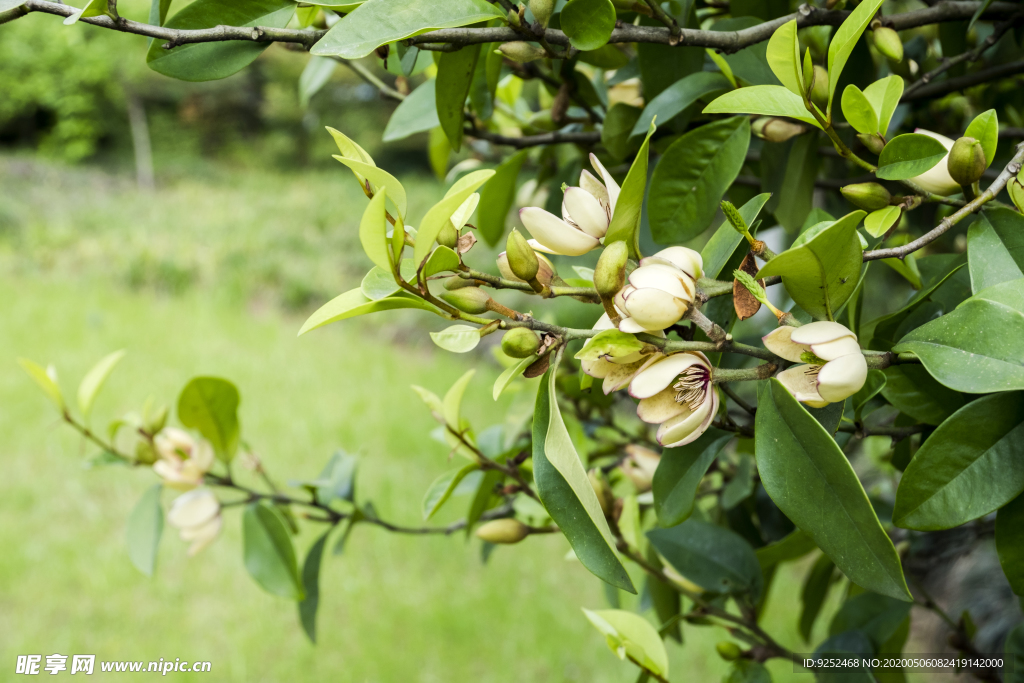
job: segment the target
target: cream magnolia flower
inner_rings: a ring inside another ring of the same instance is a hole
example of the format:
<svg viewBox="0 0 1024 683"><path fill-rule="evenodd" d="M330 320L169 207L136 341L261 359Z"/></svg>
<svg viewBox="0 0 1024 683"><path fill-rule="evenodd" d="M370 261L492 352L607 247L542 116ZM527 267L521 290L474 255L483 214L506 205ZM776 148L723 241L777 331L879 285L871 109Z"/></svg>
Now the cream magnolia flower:
<svg viewBox="0 0 1024 683"><path fill-rule="evenodd" d="M208 488L197 488L181 495L174 502L167 515L167 522L179 530L179 535L182 540L192 542L187 555L194 556L213 541L219 533L222 525L219 502L214 494Z"/></svg>
<svg viewBox="0 0 1024 683"><path fill-rule="evenodd" d="M661 331L678 322L686 313L692 304L696 290L696 279L702 275L702 260L699 253L691 249L676 246L670 247L640 261L640 265L628 276L628 282L615 297L615 305L625 315L619 324L620 331L633 333Z"/></svg>
<svg viewBox="0 0 1024 683"><path fill-rule="evenodd" d="M166 485L181 490L188 490L200 485L204 476L212 466L214 459L214 453L211 445L206 440L196 440L188 433L172 427L164 428L155 438L154 442L160 459L152 465L154 472L163 479Z"/></svg>
<svg viewBox="0 0 1024 683"><path fill-rule="evenodd" d="M640 494L651 490L654 474L660 462L660 454L640 446L630 444L625 447L627 456L620 466L621 471L633 482Z"/></svg>
<svg viewBox="0 0 1024 683"><path fill-rule="evenodd" d="M948 153L955 141L941 135L924 129L916 129L915 133L926 135L939 141L947 149L947 154L932 168L920 175L909 179L927 191L944 196L952 195L961 192L961 186L952 179L948 171Z"/></svg>
<svg viewBox="0 0 1024 683"><path fill-rule="evenodd" d="M536 251L572 256L582 255L597 247L608 230L620 189L615 181L594 154L590 154L590 159L593 166L603 179L603 183L586 170L581 171L580 186L565 188L562 206L562 219L539 207L525 207L519 211L523 224L533 238L529 243Z"/></svg>
<svg viewBox="0 0 1024 683"><path fill-rule="evenodd" d="M867 365L854 333L841 324L828 321L819 321L798 327L782 326L763 337L764 346L777 355L787 360L806 363L789 368L778 375L777 379L792 393L797 400L817 409L830 403L842 401L857 392L863 385L867 376ZM806 354L811 354L824 363L808 363Z"/></svg>
<svg viewBox="0 0 1024 683"><path fill-rule="evenodd" d="M631 354L614 358L608 357L601 357L594 360L581 360L581 366L584 372L592 377L603 380L602 388L605 396L626 386L641 369L663 355L659 353L645 354L639 351ZM598 330L605 330L614 328L607 313L604 313L591 329ZM657 334L663 337L665 333L659 332Z"/></svg>
<svg viewBox="0 0 1024 683"><path fill-rule="evenodd" d="M699 352L682 352L657 359L638 372L629 384L629 394L640 400L637 411L638 417L645 422L660 425L657 434L658 443L666 447L682 446L695 440L709 428L718 407L719 399L712 385L712 367L706 356Z"/></svg>

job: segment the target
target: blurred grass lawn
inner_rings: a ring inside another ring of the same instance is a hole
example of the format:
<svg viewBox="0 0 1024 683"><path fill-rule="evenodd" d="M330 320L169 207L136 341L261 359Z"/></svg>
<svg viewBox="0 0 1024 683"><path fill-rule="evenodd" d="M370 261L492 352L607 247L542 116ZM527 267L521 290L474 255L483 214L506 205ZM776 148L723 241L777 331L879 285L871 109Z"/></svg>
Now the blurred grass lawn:
<svg viewBox="0 0 1024 683"><path fill-rule="evenodd" d="M560 537L535 537L515 548L498 548L483 567L475 539L401 536L359 526L342 556L326 558L322 575L318 646L307 644L291 604L263 593L242 568L237 508L226 513L225 534L195 559L185 559L185 544L166 529L155 578L144 577L129 563L124 544L125 516L154 479L150 471L82 467L87 448L56 420L53 409L14 363L18 355L58 366L67 393L95 360L120 347L130 352L111 378L94 411L97 424L140 406L148 395L172 405L181 386L196 373L225 376L241 387L243 434L278 480L314 477L336 447L363 455L357 491L391 522L419 526L422 494L435 476L450 468L445 447L427 437L435 423L408 385L417 383L441 393L464 371L466 358L440 352L428 340L416 315L388 314L337 325L296 340L303 315L287 308L309 306L354 286L367 266L354 233L365 201L345 173L297 175L225 171L174 180L153 195L137 192L129 182L98 172L0 157L0 368L0 451L5 469L0 483L0 658L5 676L18 654L96 654L100 660L210 659L216 681L633 681L634 667L617 660L578 609L607 607L601 583L577 563L563 560L569 545ZM727 670L712 649L725 631L686 627L686 646L669 645L675 681L714 681ZM764 626L791 649L806 650L796 633L802 565L780 572L773 586ZM504 406L490 401L490 386L499 369L485 352L472 360L480 367L465 404L477 430L502 420ZM413 216L421 214L438 188L432 181L409 182ZM812 679L778 660L770 664L776 681ZM318 531L309 524L296 543L302 556ZM438 524L459 517L466 499L453 501ZM186 272L175 286L152 272L167 263L166 273ZM203 676L172 673L167 680L202 680ZM289 299L289 286L307 294Z"/></svg>

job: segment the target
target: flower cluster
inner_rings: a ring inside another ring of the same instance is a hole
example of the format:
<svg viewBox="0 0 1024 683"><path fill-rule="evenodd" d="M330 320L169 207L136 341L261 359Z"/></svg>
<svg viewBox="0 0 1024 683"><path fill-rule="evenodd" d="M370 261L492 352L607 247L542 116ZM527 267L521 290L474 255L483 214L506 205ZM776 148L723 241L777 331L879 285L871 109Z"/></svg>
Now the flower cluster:
<svg viewBox="0 0 1024 683"><path fill-rule="evenodd" d="M214 462L214 452L210 443L202 439L197 439L183 430L171 427L166 427L153 439L159 458L152 466L155 473L160 476L167 487L187 491L176 499L167 515L167 523L178 529L181 540L191 543L188 554L193 556L211 543L218 535L222 525L219 502L213 492L202 486L204 477L208 473Z"/></svg>

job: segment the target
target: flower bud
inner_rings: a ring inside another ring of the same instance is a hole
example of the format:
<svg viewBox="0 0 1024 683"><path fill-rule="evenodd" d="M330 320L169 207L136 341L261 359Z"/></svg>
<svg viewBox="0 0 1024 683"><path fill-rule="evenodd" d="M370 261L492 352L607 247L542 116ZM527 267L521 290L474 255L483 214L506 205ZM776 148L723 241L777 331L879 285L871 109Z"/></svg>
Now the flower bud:
<svg viewBox="0 0 1024 683"><path fill-rule="evenodd" d="M537 22L546 28L553 13L556 2L556 0L529 0L528 5Z"/></svg>
<svg viewBox="0 0 1024 683"><path fill-rule="evenodd" d="M870 134L858 134L857 137L872 154L880 155L885 145L885 141L877 134L874 133Z"/></svg>
<svg viewBox="0 0 1024 683"><path fill-rule="evenodd" d="M1012 179L1008 182L1007 187L1008 193L1017 210L1024 213L1024 186L1016 179Z"/></svg>
<svg viewBox="0 0 1024 683"><path fill-rule="evenodd" d="M547 53L542 49L524 41L511 41L513 42L504 43L497 49L501 54L512 61L520 63L528 63L544 57Z"/></svg>
<svg viewBox="0 0 1024 683"><path fill-rule="evenodd" d="M738 659L741 655L741 651L738 645L731 641L720 641L715 646L719 655L723 660L730 661Z"/></svg>
<svg viewBox="0 0 1024 683"><path fill-rule="evenodd" d="M529 527L514 519L508 518L494 520L481 525L475 532L477 537L487 542L497 544L514 544L519 542L529 535Z"/></svg>
<svg viewBox="0 0 1024 683"><path fill-rule="evenodd" d="M540 338L534 331L527 328L514 328L505 333L502 339L501 346L503 352L507 355L514 358L526 358L536 353L540 346Z"/></svg>
<svg viewBox="0 0 1024 683"><path fill-rule="evenodd" d="M979 180L987 167L984 151L980 142L973 137L960 137L953 145L948 157L947 166L950 177L961 186L970 186Z"/></svg>
<svg viewBox="0 0 1024 683"><path fill-rule="evenodd" d="M555 275L555 270L553 264L542 254L535 252L535 255L539 262L539 269L535 278L543 285L550 285ZM507 252L501 252L496 260L497 267L503 278L516 281L522 281L511 270L508 260Z"/></svg>
<svg viewBox="0 0 1024 683"><path fill-rule="evenodd" d="M437 235L436 241L439 245L454 249L457 244L459 236L458 232L449 220L442 228Z"/></svg>
<svg viewBox="0 0 1024 683"><path fill-rule="evenodd" d="M445 279L443 283L444 288L449 291L452 291L466 287L478 286L478 282L471 279L463 278L457 275L454 275Z"/></svg>
<svg viewBox="0 0 1024 683"><path fill-rule="evenodd" d="M840 189L843 196L857 207L869 212L883 208L889 205L891 200L891 195L887 189L878 183L869 182L846 185Z"/></svg>
<svg viewBox="0 0 1024 683"><path fill-rule="evenodd" d="M520 280L529 281L537 277L539 269L539 262L533 249L521 233L514 229L507 238L506 253L510 269Z"/></svg>
<svg viewBox="0 0 1024 683"><path fill-rule="evenodd" d="M597 291L602 297L613 297L623 286L625 282L625 269L629 254L627 244L620 240L611 243L605 247L596 265L594 273L594 284Z"/></svg>
<svg viewBox="0 0 1024 683"><path fill-rule="evenodd" d="M752 129L755 135L770 142L784 142L806 131L805 127L786 119L771 117L762 117L754 121Z"/></svg>
<svg viewBox="0 0 1024 683"><path fill-rule="evenodd" d="M884 56L891 61L898 63L902 61L904 52L903 45L897 32L890 28L882 26L874 29L872 33L876 49Z"/></svg>
<svg viewBox="0 0 1024 683"><path fill-rule="evenodd" d="M489 310L489 304L491 301L491 297L478 287L464 287L453 291L449 291L441 294L441 298L448 303L461 311L472 314L480 314Z"/></svg>
<svg viewBox="0 0 1024 683"><path fill-rule="evenodd" d="M827 70L823 67L816 65L814 67L814 78L811 96L812 101L822 108L827 106L829 94L829 78Z"/></svg>

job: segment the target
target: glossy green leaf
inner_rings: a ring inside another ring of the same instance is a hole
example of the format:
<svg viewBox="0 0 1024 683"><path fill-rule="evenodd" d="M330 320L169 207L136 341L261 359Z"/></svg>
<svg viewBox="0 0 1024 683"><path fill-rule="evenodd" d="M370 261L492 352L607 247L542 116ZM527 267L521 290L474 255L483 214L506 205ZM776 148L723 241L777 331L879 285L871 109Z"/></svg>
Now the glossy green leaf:
<svg viewBox="0 0 1024 683"><path fill-rule="evenodd" d="M795 232L803 226L813 207L814 187L820 161L820 155L818 151L818 135L814 131L797 137L791 142L783 173L778 179L778 186L773 182L767 186L776 194L777 204L772 212L781 224L791 233ZM762 164L762 172L772 172Z"/></svg>
<svg viewBox="0 0 1024 683"><path fill-rule="evenodd" d="M304 631L311 642L316 644L316 619L319 603L319 580L323 554L327 539L332 529L327 529L309 549L302 568L302 580L304 596L298 603L299 618Z"/></svg>
<svg viewBox="0 0 1024 683"><path fill-rule="evenodd" d="M494 170L487 169L472 172L459 180L449 191L443 199L432 207L424 217L419 226L414 253L414 264L421 264L430 253L434 243L440 231L468 197L495 174Z"/></svg>
<svg viewBox="0 0 1024 683"><path fill-rule="evenodd" d="M722 223L701 250L703 265L703 276L710 278L717 278L738 247L745 239L740 233L735 230L726 219ZM762 193L751 199L737 210L748 226L753 225L756 221L759 213L771 195L767 193Z"/></svg>
<svg viewBox="0 0 1024 683"><path fill-rule="evenodd" d="M995 109L989 109L974 118L965 131L964 137L972 137L981 143L985 156L987 166L992 165L997 149L999 133L998 117Z"/></svg>
<svg viewBox="0 0 1024 683"><path fill-rule="evenodd" d="M444 419L446 424L456 431L461 431L461 404L466 388L475 373L475 369L470 369L463 374L452 386L445 394L442 405Z"/></svg>
<svg viewBox="0 0 1024 683"><path fill-rule="evenodd" d="M360 289L354 289L336 297L312 314L303 325L298 334L300 336L312 330L334 322L375 312L398 309L409 308L424 310L436 313L441 312L436 307L418 297L401 293L397 295L373 301L366 297Z"/></svg>
<svg viewBox="0 0 1024 683"><path fill-rule="evenodd" d="M875 592L904 600L911 600L894 546L882 527L862 486L845 455L829 434L785 388L777 379L771 379L760 389L755 426L755 439L758 470L765 490L786 516L810 536L853 582Z"/></svg>
<svg viewBox="0 0 1024 683"><path fill-rule="evenodd" d="M323 57L311 56L301 74L298 83L299 98L300 106L304 108L308 107L311 98L326 85L338 64L335 60Z"/></svg>
<svg viewBox="0 0 1024 683"><path fill-rule="evenodd" d="M496 246L504 236L509 214L514 201L518 176L529 152L528 150L522 150L504 160L495 170L495 174L483 187L480 192L480 202L477 221L477 232L489 246Z"/></svg>
<svg viewBox="0 0 1024 683"><path fill-rule="evenodd" d="M937 305L940 314L942 310L941 303L928 301L936 290L959 271L965 265L961 255L955 263L950 264L944 271L925 285L899 310L868 323L864 327L872 329L874 337L868 347L880 350L888 350L910 329L903 329L909 316L913 315L921 309L923 304ZM918 326L925 321L913 326Z"/></svg>
<svg viewBox="0 0 1024 683"><path fill-rule="evenodd" d="M271 42L239 41L210 42L185 44L168 50L163 47L166 41L154 40L150 44L146 59L148 66L161 74L186 81L206 81L220 79L232 75L251 63L269 46ZM295 13L296 4L289 0L235 0L229 3L218 0L194 0L165 23L166 28L187 30L208 29L221 25L230 26L284 28Z"/></svg>
<svg viewBox="0 0 1024 683"><path fill-rule="evenodd" d="M563 8L560 15L561 29L567 35L572 46L581 51L595 50L607 44L616 21L616 12L611 0L570 0Z"/></svg>
<svg viewBox="0 0 1024 683"><path fill-rule="evenodd" d="M900 218L902 213L900 207L896 206L889 206L871 212L864 218L864 226L867 232L872 236L877 238L883 236Z"/></svg>
<svg viewBox="0 0 1024 683"><path fill-rule="evenodd" d="M639 243L639 233L647 179L649 144L656 127L652 122L645 139L638 152L622 185L604 242L605 246L616 241L624 241L629 247L631 257L640 258Z"/></svg>
<svg viewBox="0 0 1024 683"><path fill-rule="evenodd" d="M434 249L423 268L422 273L423 277L429 277L442 272L453 272L457 270L461 264L458 254L453 250L446 246L440 245Z"/></svg>
<svg viewBox="0 0 1024 683"><path fill-rule="evenodd" d="M435 102L438 121L453 150L457 152L461 149L466 100L469 94L480 51L480 45L469 45L452 52L441 53L435 85Z"/></svg>
<svg viewBox="0 0 1024 683"><path fill-rule="evenodd" d="M683 77L661 92L647 103L632 129L630 136L638 136L646 133L655 117L662 127L671 122L674 118L688 109L701 99L714 93L730 90L732 85L723 75L711 72L701 71Z"/></svg>
<svg viewBox="0 0 1024 683"><path fill-rule="evenodd" d="M731 670L728 675L722 679L724 683L772 683L772 678L767 668L762 664L756 661L743 659L733 661Z"/></svg>
<svg viewBox="0 0 1024 683"><path fill-rule="evenodd" d="M608 525L587 475L564 426L553 395L554 373L550 369L539 386L533 421L533 466L537 491L550 516L563 532L581 563L590 571L607 583L632 593L636 590L616 554Z"/></svg>
<svg viewBox="0 0 1024 683"><path fill-rule="evenodd" d="M841 218L803 245L783 252L764 265L755 277L762 278L774 275L781 275L786 289L795 302L817 320L831 319L852 294L856 287L862 264L862 251L856 228L866 212L856 211Z"/></svg>
<svg viewBox="0 0 1024 683"><path fill-rule="evenodd" d="M240 434L240 430L237 413L240 397L238 390L230 381L215 377L196 377L191 380L180 393L177 406L178 418L185 427L196 429L209 441L218 457L229 462L237 450Z"/></svg>
<svg viewBox="0 0 1024 683"><path fill-rule="evenodd" d="M403 139L414 134L428 131L440 125L437 112L435 83L434 79L429 79L414 90L399 104L392 114L384 130L383 137L383 142L391 142Z"/></svg>
<svg viewBox="0 0 1024 683"><path fill-rule="evenodd" d="M704 232L716 214L723 195L738 175L744 163L750 137L750 126L748 117L737 116L707 124L684 134L667 149L656 167L651 180L648 214L653 238L656 242L664 244L687 241Z"/></svg>
<svg viewBox="0 0 1024 683"><path fill-rule="evenodd" d="M429 333L432 340L439 348L455 353L466 353L476 348L480 341L480 333L477 327L463 324L458 324L449 327L442 331Z"/></svg>
<svg viewBox="0 0 1024 683"><path fill-rule="evenodd" d="M686 520L692 513L695 501L696 492L701 480L718 454L732 438L732 434L710 427L706 432L693 442L684 446L665 450L654 474L652 485L655 509L659 525L663 527L674 526Z"/></svg>
<svg viewBox="0 0 1024 683"><path fill-rule="evenodd" d="M400 216L405 217L407 208L407 199L404 187L394 176L370 163L338 155L332 155L336 160L353 170L357 177L362 177L369 181L377 195L384 190L397 209Z"/></svg>
<svg viewBox="0 0 1024 683"><path fill-rule="evenodd" d="M364 277L360 285L360 290L366 298L373 301L377 301L386 298L399 292L401 288L397 283L390 269L384 269L378 266L374 266Z"/></svg>
<svg viewBox="0 0 1024 683"><path fill-rule="evenodd" d="M774 74L787 89L802 98L804 90L803 83L803 76L797 32L797 20L791 20L778 27L772 34L767 45L766 55L768 63Z"/></svg>
<svg viewBox="0 0 1024 683"><path fill-rule="evenodd" d="M801 98L783 86L769 85L755 85L731 91L717 98L704 109L704 113L721 113L754 114L765 116L778 116L792 118L820 129L820 123L807 111Z"/></svg>
<svg viewBox="0 0 1024 683"><path fill-rule="evenodd" d="M243 516L243 559L247 571L262 588L271 594L297 601L304 600L304 589L290 535L285 521L280 512L270 505L259 503L250 503L245 509Z"/></svg>
<svg viewBox="0 0 1024 683"><path fill-rule="evenodd" d="M928 424L939 425L965 404L964 397L959 393L940 384L920 365L907 364L891 366L882 371L886 381L881 391L886 400L899 410L915 419Z"/></svg>
<svg viewBox="0 0 1024 683"><path fill-rule="evenodd" d="M845 408L845 401L831 403L821 408L814 408L805 406L808 412L829 434L834 436L841 422Z"/></svg>
<svg viewBox="0 0 1024 683"><path fill-rule="evenodd" d="M851 126L859 133L876 133L879 127L878 115L871 103L866 96L856 85L850 84L843 91L841 102L843 114Z"/></svg>
<svg viewBox="0 0 1024 683"><path fill-rule="evenodd" d="M602 331L590 338L580 351L575 354L575 359L592 361L604 358L609 360L629 356L644 349L644 342L637 339L635 335L613 328Z"/></svg>
<svg viewBox="0 0 1024 683"><path fill-rule="evenodd" d="M996 519L995 539L998 556L1004 573L1015 595L1024 595L1024 495L1020 495L999 509Z"/></svg>
<svg viewBox="0 0 1024 683"><path fill-rule="evenodd" d="M388 247L387 235L386 204L387 198L386 191L383 187L370 201L364 212L360 223L359 234L360 241L366 254L375 265L383 269L391 269L391 259Z"/></svg>
<svg viewBox="0 0 1024 683"><path fill-rule="evenodd" d="M896 494L893 522L903 528L932 531L953 528L997 510L1024 491L1024 394L1015 392L985 396L966 405L941 424L916 453L905 471Z"/></svg>
<svg viewBox="0 0 1024 683"><path fill-rule="evenodd" d="M311 51L314 55L342 57L348 59L357 59L367 56L379 46L405 39L431 30L464 26L505 16L499 5L493 5L485 0L446 0L442 2L410 2L406 0L369 0L336 23L324 37L314 45Z"/></svg>
<svg viewBox="0 0 1024 683"><path fill-rule="evenodd" d="M152 25L157 25L161 26L165 23L167 14L171 4L171 0L152 0L148 22Z"/></svg>
<svg viewBox="0 0 1024 683"><path fill-rule="evenodd" d="M52 366L46 369L32 361L24 358L19 358L18 363L43 391L53 404L62 412L65 408L65 404L62 392L57 382L56 371Z"/></svg>
<svg viewBox="0 0 1024 683"><path fill-rule="evenodd" d="M1024 216L1010 208L995 208L987 210L969 226L967 238L968 256L972 290L975 293L1001 283L1024 278Z"/></svg>
<svg viewBox="0 0 1024 683"><path fill-rule="evenodd" d="M799 628L801 635L805 642L810 642L813 627L827 596L835 566L834 562L826 555L822 553L808 571L801 590L801 611L799 621Z"/></svg>
<svg viewBox="0 0 1024 683"><path fill-rule="evenodd" d="M829 636L835 636L846 631L857 630L865 634L871 640L876 652L895 634L909 613L912 604L905 601L869 592L853 596L845 602L833 618L829 627Z"/></svg>
<svg viewBox="0 0 1024 683"><path fill-rule="evenodd" d="M163 530L164 518L161 502L162 484L156 484L146 491L135 506L127 519L126 536L129 556L134 566L147 576L152 576L155 569L159 544Z"/></svg>
<svg viewBox="0 0 1024 683"><path fill-rule="evenodd" d="M517 362L503 371L496 380L492 390L492 398L496 401L508 386L515 378L523 373L527 367L537 360L538 356L534 354Z"/></svg>
<svg viewBox="0 0 1024 683"><path fill-rule="evenodd" d="M778 541L759 548L755 552L763 573L781 563L798 559L803 557L817 549L813 539L800 529L796 529Z"/></svg>
<svg viewBox="0 0 1024 683"><path fill-rule="evenodd" d="M656 628L641 616L633 612L622 610L604 610L594 611L583 609L584 613L593 626L606 637L609 647L621 659L629 658L647 670L665 679L669 673L668 657L663 641Z"/></svg>
<svg viewBox="0 0 1024 683"><path fill-rule="evenodd" d="M471 463L459 469L444 473L434 480L425 495L422 506L424 520L429 520L444 504L451 497L455 490L467 475L480 469L479 464Z"/></svg>
<svg viewBox="0 0 1024 683"><path fill-rule="evenodd" d="M893 74L885 78L877 80L866 87L863 93L877 115L878 126L877 130L884 138L887 134L893 114L901 99L904 89L904 81L899 75Z"/></svg>
<svg viewBox="0 0 1024 683"><path fill-rule="evenodd" d="M731 530L695 519L690 519L670 528L655 529L647 532L647 536L660 555L684 577L708 591L723 594L748 594L755 604L763 587L763 579L759 563L753 549L747 541Z"/></svg>
<svg viewBox="0 0 1024 683"><path fill-rule="evenodd" d="M831 112L833 98L843 70L853 51L856 44L881 5L884 0L862 0L836 31L830 43L828 52L827 65L829 80L828 99L829 97L828 112Z"/></svg>
<svg viewBox="0 0 1024 683"><path fill-rule="evenodd" d="M88 419L96 397L112 371L125 354L125 350L120 350L106 356L90 369L80 383L77 394L78 405L84 419Z"/></svg>
<svg viewBox="0 0 1024 683"><path fill-rule="evenodd" d="M611 106L602 124L601 141L611 157L617 161L623 161L628 154L630 136L642 112L640 108L619 101Z"/></svg>
<svg viewBox="0 0 1024 683"><path fill-rule="evenodd" d="M879 167L875 174L878 178L888 180L902 180L912 178L926 172L940 162L948 152L941 142L927 135L916 133L898 135L885 145L879 158Z"/></svg>

